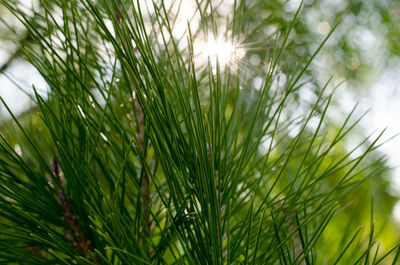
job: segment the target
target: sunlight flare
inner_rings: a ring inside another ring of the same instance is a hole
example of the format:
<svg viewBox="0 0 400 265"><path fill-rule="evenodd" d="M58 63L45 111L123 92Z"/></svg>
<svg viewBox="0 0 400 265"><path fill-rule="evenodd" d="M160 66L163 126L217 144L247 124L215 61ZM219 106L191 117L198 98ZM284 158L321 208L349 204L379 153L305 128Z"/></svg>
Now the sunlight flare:
<svg viewBox="0 0 400 265"><path fill-rule="evenodd" d="M208 36L204 41L199 41L195 46L197 56L197 62L200 64L206 64L209 59L213 68L216 66L217 62L223 67L228 65L232 65L245 56L245 50L238 45L229 41L225 40L221 37Z"/></svg>

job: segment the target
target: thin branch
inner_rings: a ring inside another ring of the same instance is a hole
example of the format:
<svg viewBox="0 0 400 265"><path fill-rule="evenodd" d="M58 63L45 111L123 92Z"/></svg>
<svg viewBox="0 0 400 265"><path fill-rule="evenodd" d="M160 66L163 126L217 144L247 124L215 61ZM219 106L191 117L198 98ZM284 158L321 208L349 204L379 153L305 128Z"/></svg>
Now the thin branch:
<svg viewBox="0 0 400 265"><path fill-rule="evenodd" d="M65 195L61 189L57 189L58 191L58 201L61 205L64 210L64 214L62 218L68 225L70 229L66 229L65 232L68 239L72 241L72 244L75 249L81 253L83 253L88 260L93 260L97 263L97 258L95 254L92 254L93 247L90 241L82 230L80 225L69 204ZM63 181L61 177L61 171L58 163L54 155L52 161L51 167L54 174L56 178L60 185L62 185ZM50 178L49 180L50 184L51 182Z"/></svg>
<svg viewBox="0 0 400 265"><path fill-rule="evenodd" d="M150 191L151 181L149 177L146 173L142 165L141 176L141 191L143 196L141 200L142 216L143 221L145 226L145 230L140 240L142 248L146 250L146 254L149 258L151 255L146 246L146 242L149 238L152 232L151 228L153 221L150 214L148 214L149 208L151 201L151 196ZM141 152L143 153L144 159L143 163L146 163L146 156L145 129L144 121L145 119L144 114L137 97L134 97L136 120L137 121L136 126L137 136ZM122 4L120 0L117 1L118 8L115 9L114 13L118 24L121 24L122 20L121 11L123 8ZM135 96L137 92L134 85L132 85L132 92ZM149 167L151 165L146 165ZM135 52L137 51L135 48Z"/></svg>
<svg viewBox="0 0 400 265"><path fill-rule="evenodd" d="M15 50L10 56L7 60L0 68L0 73L2 73L6 71L12 64L17 58L19 58L22 53L22 51L28 41L33 41L32 35L29 33L25 33L24 37L17 43L19 43L17 48Z"/></svg>

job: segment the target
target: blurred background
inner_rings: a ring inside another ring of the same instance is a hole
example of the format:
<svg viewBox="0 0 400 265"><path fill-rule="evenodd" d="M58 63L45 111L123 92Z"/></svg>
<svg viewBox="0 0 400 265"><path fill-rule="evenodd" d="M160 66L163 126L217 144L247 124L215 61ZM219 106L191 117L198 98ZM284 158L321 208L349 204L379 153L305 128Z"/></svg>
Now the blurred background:
<svg viewBox="0 0 400 265"><path fill-rule="evenodd" d="M293 109L294 113L298 107L305 108L314 101L317 92L331 78L329 86L336 89L332 108L328 118L333 126L342 122L357 103L356 116L361 116L364 112L369 111L343 147L348 151L363 138L370 135L377 135L386 128L381 142L389 141L381 146L375 156L385 155L385 159L379 160L382 167L389 169L369 183L362 186L352 194L353 207L366 206L359 218L363 218L368 222L369 195L373 195L376 202L377 222L384 228L382 234L383 241L392 241L400 235L400 147L400 137L395 137L400 131L400 1L393 0L305 0L303 8L296 23L280 69L283 83L287 80L296 65L304 65L333 27L339 23L333 34L313 62L302 81L307 82L298 92L297 104ZM36 70L24 59L24 47L35 48L35 42L22 26L4 7L0 6L0 95L5 101L16 116L32 115L35 105L31 99L33 86L42 95L46 95L48 87ZM296 0L280 0L258 1L253 6L250 0L247 8L253 8L252 17L243 17L243 27L249 34L248 39L242 39L240 45L244 53L238 65L246 70L248 85L256 90L260 88L267 58L275 40L288 26L302 1ZM228 15L234 0L214 1L222 20ZM22 7L32 11L32 20L35 20L35 12L40 11L40 3L35 0L25 0ZM185 0L177 17L184 25L187 18L179 15L190 13L194 6ZM6 126L10 117L4 106L0 106L0 117L3 121L1 126ZM349 210L349 219L355 218L353 213ZM53 1L42 0L49 5ZM143 6L147 0L142 0Z"/></svg>

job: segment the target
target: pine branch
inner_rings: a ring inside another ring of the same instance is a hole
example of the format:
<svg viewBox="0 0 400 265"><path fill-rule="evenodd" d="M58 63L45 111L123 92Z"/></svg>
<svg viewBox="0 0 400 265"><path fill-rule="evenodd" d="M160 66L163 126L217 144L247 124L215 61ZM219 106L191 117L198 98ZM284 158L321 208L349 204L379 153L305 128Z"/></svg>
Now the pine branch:
<svg viewBox="0 0 400 265"><path fill-rule="evenodd" d="M0 263L61 264L182 264L195 265L252 264L317 264L340 260L345 264L353 264L356 258L369 256L372 245L349 247L353 240L343 249L332 243L331 239L348 242L346 233L336 233L341 221L351 219L346 215L338 221L332 217L336 208L348 200L347 196L367 179L382 173L384 166L381 161L363 159L375 150L377 140L364 139L356 149L348 151L343 140L359 120L349 125L350 115L342 125L330 126L325 115L332 96L325 91L328 83L318 93L313 105L301 109L295 105L304 75L323 45L320 45L310 59L292 66L286 56L286 50L297 48L297 41L291 41L300 9L286 25L279 36L272 37L261 32L262 40L274 47L260 53L255 49L247 49L255 39L252 34L269 23L259 25L253 13L265 5L265 1L235 1L230 15L222 22L216 5L211 1L196 1L194 17L199 17L198 23L189 24L182 36L176 36L176 28L182 31L177 18L186 0L167 6L166 1L157 1L138 6L143 1L99 0L50 1L59 12L55 14L47 7L35 23L31 23L30 16L6 0L0 0L26 27L37 43L37 49L25 53L28 59L39 71L49 85L50 93L44 98L36 94L41 121L30 124L11 114L15 124L0 135ZM243 46L244 58L223 62L221 56ZM254 67L246 62L254 53L271 64ZM253 85L260 77L263 85L256 90ZM359 155L354 151L368 144L368 148ZM213 39L216 47L203 47ZM279 81L284 74L288 80L283 85ZM202 63L197 60L207 56L207 62ZM375 242L372 235L365 241ZM315 120L319 122L316 130L313 125ZM293 118L293 111L300 115Z"/></svg>

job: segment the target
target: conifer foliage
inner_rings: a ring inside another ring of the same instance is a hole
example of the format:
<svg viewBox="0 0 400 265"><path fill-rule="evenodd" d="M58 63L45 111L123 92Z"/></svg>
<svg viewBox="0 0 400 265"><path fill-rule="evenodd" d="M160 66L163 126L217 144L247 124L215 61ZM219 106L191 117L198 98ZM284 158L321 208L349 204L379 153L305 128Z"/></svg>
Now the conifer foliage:
<svg viewBox="0 0 400 265"><path fill-rule="evenodd" d="M267 50L262 72L262 84L256 89L247 63L252 31L246 28L245 20L257 6L258 1L234 0L224 18L219 9L228 7L210 0L194 1L194 12L183 22L177 19L184 1L82 0L40 1L34 11L23 6L23 1L0 0L2 4L23 24L33 41L32 45L23 49L24 56L42 75L49 87L47 95L39 94L34 86L33 102L39 107L26 117L17 117L10 112L12 120L3 123L0 144L0 263L9 264L378 264L397 264L399 255L397 246L382 254L376 244L372 215L368 238L363 237L360 230L341 232L339 239L323 235L345 206L342 199L358 185L381 172L379 161L365 160L376 147L377 139L365 139L354 151L342 151L343 139L357 123L350 114L337 129L331 128L326 118L332 96L329 83L319 90L311 107L296 110L299 115L292 115L296 96L304 85L303 78L311 62L331 34L331 32L307 61L292 68L285 83L279 81L282 76L281 65L292 38L291 31L301 13L300 7L287 28L269 37L276 45ZM178 34L176 30L184 23L184 30Z"/></svg>

